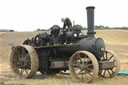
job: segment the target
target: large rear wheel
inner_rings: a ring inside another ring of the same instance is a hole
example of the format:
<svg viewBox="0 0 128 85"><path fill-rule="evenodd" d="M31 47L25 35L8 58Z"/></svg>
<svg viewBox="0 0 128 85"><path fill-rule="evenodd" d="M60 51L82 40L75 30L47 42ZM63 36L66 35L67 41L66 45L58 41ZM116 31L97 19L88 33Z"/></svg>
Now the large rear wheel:
<svg viewBox="0 0 128 85"><path fill-rule="evenodd" d="M98 76L99 65L98 64L97 60L93 54L87 51L76 51L78 52L74 53L70 59L69 63L69 67L70 73L72 77L75 81L90 82Z"/></svg>
<svg viewBox="0 0 128 85"><path fill-rule="evenodd" d="M20 45L16 46L13 50L11 54L10 61L10 66L12 71L15 75L16 76L20 78L29 78L33 77L36 73L36 72L38 69L39 63L38 56L35 50L32 46L26 45Z"/></svg>

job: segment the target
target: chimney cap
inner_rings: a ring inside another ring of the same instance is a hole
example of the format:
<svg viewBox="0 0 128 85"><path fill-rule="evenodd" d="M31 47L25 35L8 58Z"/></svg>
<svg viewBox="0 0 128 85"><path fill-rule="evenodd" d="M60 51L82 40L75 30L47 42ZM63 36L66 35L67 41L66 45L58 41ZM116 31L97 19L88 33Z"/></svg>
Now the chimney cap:
<svg viewBox="0 0 128 85"><path fill-rule="evenodd" d="M85 8L87 9L91 8L94 9L96 8L94 6L89 6Z"/></svg>

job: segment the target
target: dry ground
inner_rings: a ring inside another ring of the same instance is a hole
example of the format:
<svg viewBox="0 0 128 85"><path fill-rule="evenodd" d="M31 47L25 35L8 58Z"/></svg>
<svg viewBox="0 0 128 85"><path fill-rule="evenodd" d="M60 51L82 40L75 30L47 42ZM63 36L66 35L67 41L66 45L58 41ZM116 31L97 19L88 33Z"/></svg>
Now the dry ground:
<svg viewBox="0 0 128 85"><path fill-rule="evenodd" d="M1 35L5 33L7 32L0 32L0 36Z"/></svg>
<svg viewBox="0 0 128 85"><path fill-rule="evenodd" d="M9 61L9 57L11 52L10 47L11 47L10 44L20 44L22 43L24 39L31 37L37 34L39 32L13 32L11 33L5 33L1 35L1 32L0 35L0 85L44 85L78 85L83 85L86 83L80 83L72 82L71 77L68 75L63 75L59 74L52 76L54 75L48 76L43 76L39 73L37 73L37 74L34 78L30 79L22 79L24 80L15 79L12 75L11 70L10 72ZM114 51L119 55L121 64L121 70L123 70L128 71L128 37L128 30L96 30L97 34L96 35L97 37L101 36L100 37L104 38L106 45L107 49L113 50ZM128 85L128 76L117 76L111 79L99 78L98 78L94 81L91 83L86 85Z"/></svg>

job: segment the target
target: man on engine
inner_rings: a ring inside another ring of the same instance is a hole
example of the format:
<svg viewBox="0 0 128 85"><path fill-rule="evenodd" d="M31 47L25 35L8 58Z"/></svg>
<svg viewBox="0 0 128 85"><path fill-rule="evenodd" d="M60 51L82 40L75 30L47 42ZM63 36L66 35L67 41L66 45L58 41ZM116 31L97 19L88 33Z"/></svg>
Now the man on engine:
<svg viewBox="0 0 128 85"><path fill-rule="evenodd" d="M69 18L62 18L61 20L64 24L63 23L63 28L64 30L67 26L69 30L70 27L72 27L72 24Z"/></svg>

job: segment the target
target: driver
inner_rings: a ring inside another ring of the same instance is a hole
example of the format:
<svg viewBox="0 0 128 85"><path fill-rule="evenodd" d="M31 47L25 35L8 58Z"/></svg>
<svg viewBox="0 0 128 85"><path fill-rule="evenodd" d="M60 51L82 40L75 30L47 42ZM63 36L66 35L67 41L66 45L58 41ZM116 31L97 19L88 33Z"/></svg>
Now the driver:
<svg viewBox="0 0 128 85"><path fill-rule="evenodd" d="M62 18L61 20L64 24L63 25L63 29L67 28L66 27L67 25L68 29L72 27L72 24L69 18Z"/></svg>

